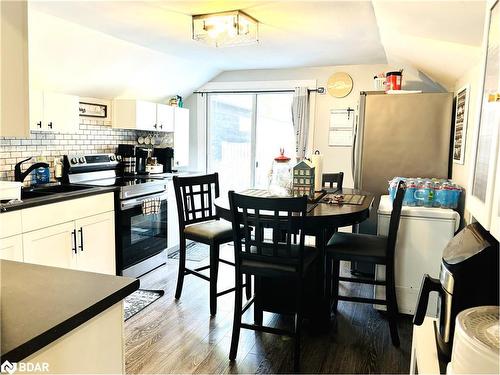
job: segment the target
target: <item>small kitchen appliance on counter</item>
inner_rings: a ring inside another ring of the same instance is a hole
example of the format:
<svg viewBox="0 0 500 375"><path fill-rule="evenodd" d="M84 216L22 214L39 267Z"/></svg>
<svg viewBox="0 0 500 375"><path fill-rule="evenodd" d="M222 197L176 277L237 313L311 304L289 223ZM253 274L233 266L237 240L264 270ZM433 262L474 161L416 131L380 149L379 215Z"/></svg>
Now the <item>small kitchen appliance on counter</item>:
<svg viewBox="0 0 500 375"><path fill-rule="evenodd" d="M148 176L120 176L119 165L115 154L98 154L96 155L64 155L64 176L63 180L67 183L94 186L114 186L118 188L116 195L115 224L117 274L132 277L138 277L166 263L167 233L167 182L163 179L153 179ZM159 207L152 214L145 212L143 206L150 202L159 203Z"/></svg>
<svg viewBox="0 0 500 375"><path fill-rule="evenodd" d="M157 158L159 164L163 165L163 173L171 173L173 172L172 168L174 155L174 149L170 147L165 147L167 148L154 148L153 151L153 156Z"/></svg>
<svg viewBox="0 0 500 375"><path fill-rule="evenodd" d="M500 359L499 353L500 349L499 332L500 328L499 319L499 306L482 306L464 310L457 315L451 360L447 367L447 374L500 374Z"/></svg>
<svg viewBox="0 0 500 375"><path fill-rule="evenodd" d="M118 144L117 155L121 157L122 169L124 175L132 175L136 174L136 164L135 145L125 144Z"/></svg>
<svg viewBox="0 0 500 375"><path fill-rule="evenodd" d="M142 175L147 174L148 172L146 168L148 158L150 157L151 149L144 148L140 147L136 147L135 151L136 153L136 173Z"/></svg>
<svg viewBox="0 0 500 375"><path fill-rule="evenodd" d="M466 227L450 240L443 253L441 265L440 278L435 279L426 274L423 279L413 321L415 325L421 325L424 321L430 292L437 292L439 296L439 323L437 329L437 341L440 353L445 357L450 358L455 328L455 319L460 312L468 308L486 305L498 305L499 299L499 272L498 268L499 254L499 243L478 223L473 223Z"/></svg>

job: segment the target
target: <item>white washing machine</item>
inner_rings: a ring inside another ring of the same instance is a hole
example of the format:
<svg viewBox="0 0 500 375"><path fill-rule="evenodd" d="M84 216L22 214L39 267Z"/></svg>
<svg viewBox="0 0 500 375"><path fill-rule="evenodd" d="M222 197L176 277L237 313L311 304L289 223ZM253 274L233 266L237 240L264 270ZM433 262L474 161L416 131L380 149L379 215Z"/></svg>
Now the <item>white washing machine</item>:
<svg viewBox="0 0 500 375"><path fill-rule="evenodd" d="M435 278L439 278L442 253L449 240L454 237L460 223L460 215L455 211L450 209L403 206L396 245L395 260L395 276L396 290L399 312L412 315L414 314L423 275L427 273ZM387 235L392 207L391 198L387 195L381 197L378 213L378 226L377 231L379 235ZM437 316L437 295L433 295L429 300L427 315L433 317ZM385 272L385 266L377 265L375 272L377 280L384 280ZM375 298L385 298L385 286L375 286ZM385 310L386 306L374 305L378 310Z"/></svg>

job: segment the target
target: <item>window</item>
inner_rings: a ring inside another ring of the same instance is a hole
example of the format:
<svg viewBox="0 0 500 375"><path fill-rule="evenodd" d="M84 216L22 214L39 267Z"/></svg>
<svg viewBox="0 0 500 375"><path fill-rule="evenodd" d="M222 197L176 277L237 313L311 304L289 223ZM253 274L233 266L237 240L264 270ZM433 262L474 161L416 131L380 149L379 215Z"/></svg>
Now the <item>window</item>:
<svg viewBox="0 0 500 375"><path fill-rule="evenodd" d="M207 166L208 172L218 172L221 188L221 195L225 195L230 190L240 191L252 187L267 189L269 182L269 178L274 158L279 155L280 148L284 148L286 156L295 159L295 140L291 115L292 93L274 93L244 94L209 94L208 98L207 131L208 150Z"/></svg>

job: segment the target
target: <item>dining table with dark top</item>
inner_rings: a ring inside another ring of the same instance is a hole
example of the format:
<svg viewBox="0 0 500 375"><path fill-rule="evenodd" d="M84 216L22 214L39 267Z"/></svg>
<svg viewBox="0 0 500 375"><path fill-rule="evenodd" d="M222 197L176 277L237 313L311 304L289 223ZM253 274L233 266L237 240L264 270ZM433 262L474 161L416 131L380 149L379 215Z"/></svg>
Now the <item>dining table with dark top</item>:
<svg viewBox="0 0 500 375"><path fill-rule="evenodd" d="M327 194L317 202L309 205L304 221L305 234L315 238L315 246L319 254L316 271L306 284L306 289L309 300L308 308L304 315L310 317L316 327L322 330L328 329L330 318L330 311L329 296L326 296L326 257L325 248L328 241L335 231L341 227L353 226L360 223L368 218L375 196L371 193L349 188L342 188ZM261 301L264 311L279 313L288 313L291 309L288 304L294 299L288 297L286 292L290 290L285 279L282 283L270 280L262 282L262 290L256 290L255 293L262 293ZM231 213L227 196L222 196L214 200L217 214L220 218L231 221ZM257 196L270 196L265 190L249 189L239 193ZM333 203L329 197L344 195L345 203ZM355 204L346 202L353 198L358 198L362 197L360 201L352 200Z"/></svg>

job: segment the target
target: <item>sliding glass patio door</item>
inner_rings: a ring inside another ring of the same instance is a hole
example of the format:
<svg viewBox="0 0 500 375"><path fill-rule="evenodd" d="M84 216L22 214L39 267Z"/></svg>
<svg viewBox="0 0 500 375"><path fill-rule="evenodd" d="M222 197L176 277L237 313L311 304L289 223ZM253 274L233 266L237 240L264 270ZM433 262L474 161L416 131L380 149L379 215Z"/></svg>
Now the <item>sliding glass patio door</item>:
<svg viewBox="0 0 500 375"><path fill-rule="evenodd" d="M295 144L291 113L292 93L270 93L248 94L209 94L208 98L207 127L207 171L212 172L218 172L221 188L221 195L230 190L240 191L252 187L265 189L268 185L273 160L279 153L280 148L284 148L287 156L295 158Z"/></svg>

